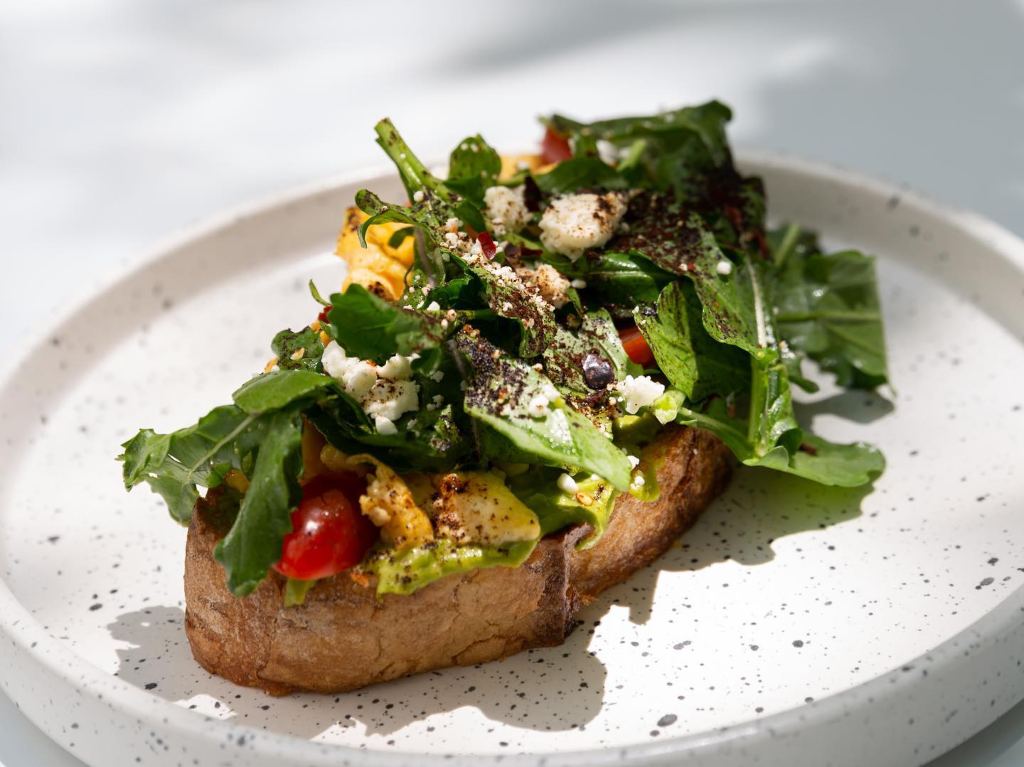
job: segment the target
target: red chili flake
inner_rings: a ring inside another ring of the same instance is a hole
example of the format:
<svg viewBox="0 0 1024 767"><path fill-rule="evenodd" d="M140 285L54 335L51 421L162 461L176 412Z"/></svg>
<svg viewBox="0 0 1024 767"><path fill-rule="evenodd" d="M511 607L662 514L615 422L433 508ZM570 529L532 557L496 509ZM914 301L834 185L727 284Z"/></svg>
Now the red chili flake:
<svg viewBox="0 0 1024 767"><path fill-rule="evenodd" d="M490 234L486 232L482 232L477 236L478 241L481 246L484 256L489 259L493 259L497 251L496 246Z"/></svg>

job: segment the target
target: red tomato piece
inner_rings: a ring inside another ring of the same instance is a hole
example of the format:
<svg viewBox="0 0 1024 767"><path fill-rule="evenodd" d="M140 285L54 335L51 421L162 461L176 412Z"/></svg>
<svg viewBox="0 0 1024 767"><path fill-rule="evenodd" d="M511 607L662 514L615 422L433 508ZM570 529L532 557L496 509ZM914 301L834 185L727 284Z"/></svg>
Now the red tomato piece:
<svg viewBox="0 0 1024 767"><path fill-rule="evenodd" d="M273 567L281 574L293 579L310 580L328 577L350 568L359 563L377 538L377 528L359 512L357 500L362 491L360 485L361 481L356 475L319 475L303 487L301 503L292 513L292 531L284 538L281 560Z"/></svg>
<svg viewBox="0 0 1024 767"><path fill-rule="evenodd" d="M570 158L572 153L568 138L556 132L550 127L548 127L542 140L541 147L541 157L544 164L556 163Z"/></svg>
<svg viewBox="0 0 1024 767"><path fill-rule="evenodd" d="M492 237L488 232L481 232L477 238L481 246L484 256L488 259L493 259L497 251L496 246Z"/></svg>
<svg viewBox="0 0 1024 767"><path fill-rule="evenodd" d="M324 306L318 315L317 319L322 323L328 322L328 314L333 307L334 306L328 305L329 306Z"/></svg>
<svg viewBox="0 0 1024 767"><path fill-rule="evenodd" d="M633 362L646 368L650 366L654 361L654 356L645 338L636 326L629 326L618 331L622 343L627 355Z"/></svg>

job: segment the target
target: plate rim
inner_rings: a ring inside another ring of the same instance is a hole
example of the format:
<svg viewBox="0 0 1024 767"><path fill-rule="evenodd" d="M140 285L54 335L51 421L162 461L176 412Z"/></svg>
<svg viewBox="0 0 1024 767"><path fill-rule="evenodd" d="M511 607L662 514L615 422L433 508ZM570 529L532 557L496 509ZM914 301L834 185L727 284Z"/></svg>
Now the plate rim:
<svg viewBox="0 0 1024 767"><path fill-rule="evenodd" d="M623 746L568 751L545 754L467 754L448 757L442 754L361 750L350 746L317 742L195 713L109 674L76 654L57 638L51 637L18 599L0 575L0 635L40 667L78 693L96 697L100 688L116 688L119 710L155 730L173 729L184 738L222 742L225 732L261 745L268 751L321 764L325 757L354 756L362 763L393 767L397 765L524 764L552 763L589 765L649 764L712 751L726 745L739 749L756 748L767 740L792 735L813 725L839 721L851 710L906 690L918 675L908 675L897 668L816 701L718 729ZM759 173L769 169L794 173L820 183L857 188L879 196L899 195L900 203L931 217L943 219L1024 273L1024 240L1007 228L976 212L938 201L907 186L835 164L805 158L784 152L743 148L737 152L737 164ZM396 174L388 165L377 164L358 167L235 207L186 227L147 250L146 256L82 291L65 304L58 327L65 325L96 299L121 287L193 243L230 227L292 205L302 204L346 185L364 183L369 185ZM964 642L999 644L1024 631L1024 586L1018 587L982 617L911 662L916 668L925 665L937 674L952 667L964 653ZM10 388L23 365L54 331L50 327L35 334L0 377L0 397ZM68 748L45 723L35 722L47 735ZM0 669L0 688L7 692L9 674ZM109 694L98 698L110 706Z"/></svg>

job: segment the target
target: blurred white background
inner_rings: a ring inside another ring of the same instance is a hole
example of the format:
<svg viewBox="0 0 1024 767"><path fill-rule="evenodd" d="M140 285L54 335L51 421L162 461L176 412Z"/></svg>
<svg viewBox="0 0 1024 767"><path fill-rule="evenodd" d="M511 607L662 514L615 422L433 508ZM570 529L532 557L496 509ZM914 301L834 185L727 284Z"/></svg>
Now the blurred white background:
<svg viewBox="0 0 1024 767"><path fill-rule="evenodd" d="M734 143L786 151L863 170L985 214L1024 236L1024 0L827 2L753 0L689 2L547 1L375 3L178 0L174 2L9 0L0 5L0 257L0 356L10 360L66 305L144 259L157 243L212 214L383 159L372 139L372 124L388 113L423 156L441 156L462 136L479 131L498 147L520 148L540 135L534 116L554 110L587 118L673 106L718 96L735 108ZM80 764L50 743L0 693L0 766ZM1024 707L1020 706L987 731L936 764L1016 765L1024 762Z"/></svg>

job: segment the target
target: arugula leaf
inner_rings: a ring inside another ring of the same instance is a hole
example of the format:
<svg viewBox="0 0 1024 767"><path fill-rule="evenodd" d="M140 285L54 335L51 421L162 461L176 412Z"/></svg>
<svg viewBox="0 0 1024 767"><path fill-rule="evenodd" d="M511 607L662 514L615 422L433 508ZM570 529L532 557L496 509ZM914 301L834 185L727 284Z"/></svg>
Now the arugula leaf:
<svg viewBox="0 0 1024 767"><path fill-rule="evenodd" d="M327 313L334 338L348 355L383 362L389 357L397 353L405 355L434 344L439 340L428 327L422 316L411 310L397 306L371 293L361 285L351 284L344 293L331 295L332 309Z"/></svg>
<svg viewBox="0 0 1024 767"><path fill-rule="evenodd" d="M214 556L224 567L228 575L228 588L237 596L244 596L254 590L266 575L271 565L280 558L283 538L292 530L291 511L298 503L301 495L299 480L303 469L301 449L302 417L298 412L278 411L265 417L266 428L257 454L248 489L243 497L238 515L229 533L216 546Z"/></svg>
<svg viewBox="0 0 1024 767"><path fill-rule="evenodd" d="M702 307L691 283L675 282L665 287L658 300L656 307L638 307L633 314L635 322L651 348L658 366L675 388L683 392L689 401L700 401L712 394L726 396L749 389L750 364L746 355L735 347L717 342L710 336L701 321Z"/></svg>
<svg viewBox="0 0 1024 767"><path fill-rule="evenodd" d="M848 487L853 487L866 484L882 473L885 467L884 458L878 449L865 443L839 444L829 442L812 434L805 433L799 450L791 456L789 465L783 470L821 484Z"/></svg>
<svg viewBox="0 0 1024 767"><path fill-rule="evenodd" d="M466 459L470 449L464 436L469 430L450 406L434 411L423 409L391 435L381 434L373 430L368 422L364 424L355 423L347 404L339 398L327 398L304 413L331 444L346 453L369 452L398 471L421 470L448 471Z"/></svg>
<svg viewBox="0 0 1024 767"><path fill-rule="evenodd" d="M418 211L428 211L431 219L427 222L436 228L453 216L478 231L485 231L486 225L479 203L468 199L432 174L413 152L389 119L383 119L375 127L377 142L395 163L410 199L415 199L417 191L424 195ZM368 221L363 224L361 233L372 222ZM417 223L414 219L406 223Z"/></svg>
<svg viewBox="0 0 1024 767"><path fill-rule="evenodd" d="M464 407L467 413L505 440L523 456L531 456L532 462L585 469L603 477L618 489L628 489L631 479L631 466L625 454L587 418L571 407L550 401L551 382L523 360L511 358L477 334L463 330L455 339L456 347L472 367L465 395ZM530 406L539 400L549 403L540 413Z"/></svg>
<svg viewBox="0 0 1024 767"><path fill-rule="evenodd" d="M660 268L640 253L587 251L583 256L574 262L563 256L545 253L544 260L568 278L585 280L587 286L585 295L589 303L606 308L615 317L629 317L636 306L656 301L663 286L675 279L674 275Z"/></svg>
<svg viewBox="0 0 1024 767"><path fill-rule="evenodd" d="M787 231L790 235L776 245L770 285L779 335L795 350L812 358L825 370L835 374L840 386L869 389L887 382L888 378L882 323L873 258L856 251L844 251L826 255L820 251L812 235L792 226Z"/></svg>
<svg viewBox="0 0 1024 767"><path fill-rule="evenodd" d="M445 186L471 200L481 209L484 205L484 193L487 188L496 185L501 169L501 157L480 135L468 137L458 144L450 154L448 178L444 181Z"/></svg>
<svg viewBox="0 0 1024 767"><path fill-rule="evenodd" d="M594 391L589 386L584 375L583 363L586 356L591 353L605 360L614 374L615 380L621 380L628 374L639 375L643 370L628 358L609 313L603 310L595 310L584 315L579 328L575 332L559 326L554 342L544 349L543 354L545 372L561 390L574 394L592 395Z"/></svg>
<svg viewBox="0 0 1024 767"><path fill-rule="evenodd" d="M272 341L272 349L277 358L277 365L284 370L297 369L318 370L324 346L321 340L319 332L307 327L299 331L285 329L276 334ZM293 356L297 354L301 355L297 359Z"/></svg>
<svg viewBox="0 0 1024 767"><path fill-rule="evenodd" d="M629 188L629 181L613 168L596 157L577 157L560 162L548 172L533 176L537 185L543 192L555 195L575 192L583 188L595 188L615 190L623 190Z"/></svg>
<svg viewBox="0 0 1024 767"><path fill-rule="evenodd" d="M790 432L790 436L798 435L797 443L779 444L765 451L759 451L746 432L747 421L728 414L727 405L721 400L715 400L703 411L692 410L679 404L677 422L710 431L720 438L744 465L767 468L792 474L826 485L846 487L855 487L871 482L884 471L885 462L881 453L874 447L861 442L845 445L832 443L803 430ZM677 392L680 403L683 396Z"/></svg>
<svg viewBox="0 0 1024 767"><path fill-rule="evenodd" d="M468 274L472 274L483 285L487 304L496 315L515 321L519 325L520 331L518 351L522 358L535 358L553 341L558 330L553 307L542 299L529 292L510 267L498 265L491 262L485 265L471 265L459 259Z"/></svg>
<svg viewBox="0 0 1024 767"><path fill-rule="evenodd" d="M709 176L722 169L731 168L732 164L724 127L731 118L731 111L717 100L708 103L647 116L628 117L583 123L558 115L548 118L547 123L561 134L571 136L573 143L590 144L602 139L628 154L621 166L632 185L665 191L672 190L682 199L697 200L704 198Z"/></svg>
<svg viewBox="0 0 1024 767"><path fill-rule="evenodd" d="M336 381L329 376L305 369L277 371L259 375L251 379L234 392L233 397L236 405L247 413L259 414L266 411L280 409L298 400L308 398L328 388L340 391Z"/></svg>
<svg viewBox="0 0 1024 767"><path fill-rule="evenodd" d="M144 481L164 499L173 518L181 524L187 524L199 494L196 485L211 488L218 486L231 468L244 472L266 435L266 424L257 415L248 413L233 404L216 408L194 425L169 434L159 434L149 429L140 430L134 437L123 444L123 453L117 458L124 463L122 476L127 490Z"/></svg>
<svg viewBox="0 0 1024 767"><path fill-rule="evenodd" d="M728 146L724 127L731 118L731 110L721 102L711 101L704 104L663 112L652 116L631 116L584 123L556 114L545 121L560 134L574 136L586 134L595 139L610 141L617 146L630 146L640 138L650 143L650 156L664 154L695 141L700 144L711 161L720 164L728 159Z"/></svg>

